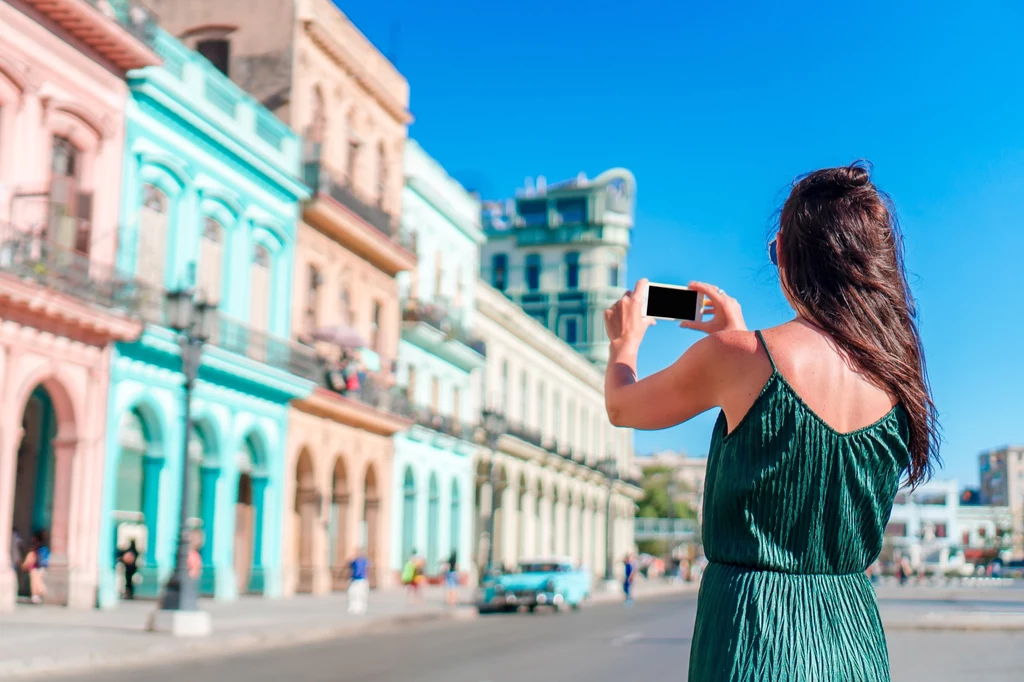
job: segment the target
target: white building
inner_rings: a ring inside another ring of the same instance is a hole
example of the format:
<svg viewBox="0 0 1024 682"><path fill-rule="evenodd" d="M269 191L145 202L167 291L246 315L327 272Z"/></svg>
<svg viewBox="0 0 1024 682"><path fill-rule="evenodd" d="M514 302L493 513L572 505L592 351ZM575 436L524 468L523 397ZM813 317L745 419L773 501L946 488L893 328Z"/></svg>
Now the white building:
<svg viewBox="0 0 1024 682"><path fill-rule="evenodd" d="M641 488L619 479L611 483L598 467L600 461L614 461L620 476L630 471L633 457L633 431L612 426L607 417L603 395L603 371L525 312L516 303L482 281L477 286L475 331L487 342L487 360L482 391L487 409L503 415L509 425L494 449L485 446L478 451L476 503L477 509L478 566L487 565L489 517L492 509L492 480L497 489L494 499L493 564L512 565L520 558L545 554L569 555L598 575L604 575L606 559L607 513L611 513L611 554L613 570L620 573L622 556L633 549L633 521L636 501L643 497Z"/></svg>
<svg viewBox="0 0 1024 682"><path fill-rule="evenodd" d="M1024 556L1024 446L1005 446L984 452L979 455L979 470L983 503L995 506L1008 506L1011 516L1014 553L1018 558Z"/></svg>

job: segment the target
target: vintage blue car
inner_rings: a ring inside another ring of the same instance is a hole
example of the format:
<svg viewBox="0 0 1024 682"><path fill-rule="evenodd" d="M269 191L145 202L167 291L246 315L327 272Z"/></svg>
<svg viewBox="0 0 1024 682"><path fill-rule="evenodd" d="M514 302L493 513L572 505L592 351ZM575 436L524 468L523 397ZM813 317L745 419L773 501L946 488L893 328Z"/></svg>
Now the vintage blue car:
<svg viewBox="0 0 1024 682"><path fill-rule="evenodd" d="M481 613L498 611L513 612L524 606L532 612L539 606L551 607L557 611L566 607L578 609L583 601L589 597L591 592L591 578L588 571L578 568L568 557L556 557L527 560L520 563L516 572L503 574L484 586L478 608Z"/></svg>

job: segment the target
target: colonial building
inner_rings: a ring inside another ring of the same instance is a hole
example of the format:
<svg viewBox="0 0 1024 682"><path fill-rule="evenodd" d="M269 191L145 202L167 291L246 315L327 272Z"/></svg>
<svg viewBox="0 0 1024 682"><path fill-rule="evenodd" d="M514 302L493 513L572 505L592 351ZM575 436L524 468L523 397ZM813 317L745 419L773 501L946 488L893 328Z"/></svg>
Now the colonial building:
<svg viewBox="0 0 1024 682"><path fill-rule="evenodd" d="M1024 557L1024 446L1006 446L981 453L979 457L982 502L987 505L1008 507L1012 518L1013 550L1017 558Z"/></svg>
<svg viewBox="0 0 1024 682"><path fill-rule="evenodd" d="M105 414L113 341L135 338L141 330L135 289L129 278L114 270L123 147L127 71L160 63L149 41L153 25L146 11L125 1L122 12L102 12L85 0L9 0L0 4L0 219L0 544L6 551L14 545L26 550L33 532L47 531L51 555L47 576L48 600L76 607L93 607L97 590L97 552L104 465ZM0 561L0 612L12 608L19 588L10 560Z"/></svg>
<svg viewBox="0 0 1024 682"><path fill-rule="evenodd" d="M323 373L321 388L293 405L289 423L283 551L284 592L322 592L346 585L346 559L362 544L374 565L373 581L379 583L391 561L387 533L390 525L393 435L411 425L390 400L400 333L400 305L396 274L415 269L415 247L400 227L403 155L410 121L408 82L330 0L268 0L239 11L236 5L198 0L151 0L163 24L306 137L303 180L313 189L299 229L292 334L318 343L319 350L331 363L331 371Z"/></svg>
<svg viewBox="0 0 1024 682"><path fill-rule="evenodd" d="M477 376L485 363L483 343L469 332L474 323L479 247L485 238L480 226L480 204L416 143L410 140L405 152L405 187L401 211L404 227L416 235L419 255L417 272L402 275L403 317L398 374L417 423L413 428L396 436L392 498L396 504L391 533L391 568L395 573L414 551L425 557L427 574L436 574L454 551L460 570L471 566L472 548L474 434L480 409Z"/></svg>
<svg viewBox="0 0 1024 682"><path fill-rule="evenodd" d="M483 279L515 301L532 317L593 362L604 365L608 358L608 341L604 327L603 314L624 292L626 256L629 248L635 201L635 180L627 169L612 169L591 180L581 173L577 178L548 186L542 177L521 189L513 200L486 203L483 221L488 239L482 254Z"/></svg>
<svg viewBox="0 0 1024 682"><path fill-rule="evenodd" d="M604 407L602 370L553 333L498 290L483 282L477 284L477 328L487 347L487 359L483 392L488 410L504 415L505 431L493 434L489 446L478 449L476 487L476 565L514 565L519 558L554 554L570 556L598 575L604 575L609 561L614 572L621 571L622 556L633 549L633 521L636 502L643 496L640 487L623 479L633 464L633 432L611 426Z"/></svg>
<svg viewBox="0 0 1024 682"><path fill-rule="evenodd" d="M165 292L193 288L218 309L191 403L192 431L187 447L192 488L190 517L202 538L202 593L227 600L242 594L281 594L281 521L286 503L285 464L288 401L308 395L320 373L313 350L289 341L298 207L309 192L299 180L301 141L287 127L199 55L162 30L155 31L153 45L165 64L131 72L123 185L119 265L144 284L146 331L138 341L119 344L113 360L106 442L108 454L99 557L101 607L116 603L120 581L116 579L116 555L134 538L141 556L142 580L136 592L156 596L174 565L182 494L185 445L183 378L177 333L168 328Z"/></svg>

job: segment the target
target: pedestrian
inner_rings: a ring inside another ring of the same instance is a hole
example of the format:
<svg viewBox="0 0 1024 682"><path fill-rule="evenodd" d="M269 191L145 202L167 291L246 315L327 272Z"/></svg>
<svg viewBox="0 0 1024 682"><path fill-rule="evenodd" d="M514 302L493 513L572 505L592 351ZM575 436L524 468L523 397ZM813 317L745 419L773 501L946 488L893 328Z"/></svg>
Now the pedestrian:
<svg viewBox="0 0 1024 682"><path fill-rule="evenodd" d="M190 548L187 559L187 571L189 576L192 580L197 581L201 578L203 569L203 561L199 550L194 542Z"/></svg>
<svg viewBox="0 0 1024 682"><path fill-rule="evenodd" d="M129 600L134 600L134 580L138 567L138 550L136 545L136 541L133 539L129 541L129 546L120 554L119 561L123 565L124 573L124 599Z"/></svg>
<svg viewBox="0 0 1024 682"><path fill-rule="evenodd" d="M418 571L417 557L416 550L413 549L403 567L401 578L402 582L406 589L407 602L418 601L418 592L419 586L416 580Z"/></svg>
<svg viewBox="0 0 1024 682"><path fill-rule="evenodd" d="M459 576L458 572L456 551L453 549L445 567L446 602L449 606L453 606L457 605L458 597Z"/></svg>
<svg viewBox="0 0 1024 682"><path fill-rule="evenodd" d="M350 562L350 582L348 590L348 613L355 615L361 615L367 612L369 588L368 575L369 569L371 564L364 551L360 548Z"/></svg>
<svg viewBox="0 0 1024 682"><path fill-rule="evenodd" d="M643 279L604 314L611 349L606 367L605 400L610 420L616 427L647 430L671 428L716 407L720 410L711 437L704 494L703 543L709 562L703 575L690 654L688 682L734 682L752 679L816 680L845 678L887 682L890 678L886 640L874 591L864 571L878 556L900 482L913 486L927 480L937 463L937 412L928 386L914 300L907 283L902 240L891 200L875 186L866 163L815 171L797 179L779 214L777 232L767 245L769 261L777 268L783 294L795 312L793 320L763 331L748 331L740 304L719 287L693 281L688 286L704 304L694 320L682 320L680 327L707 333L668 368L639 380L637 370L641 341L654 320L645 316L649 286ZM721 261L724 242L712 257Z"/></svg>
<svg viewBox="0 0 1024 682"><path fill-rule="evenodd" d="M631 553L624 558L624 574L623 589L625 597L625 606L633 606L632 589L637 571L637 565L636 560Z"/></svg>
<svg viewBox="0 0 1024 682"><path fill-rule="evenodd" d="M22 562L22 570L28 575L30 599L33 604L41 604L46 595L45 576L46 567L43 562L43 536L37 533L33 538L31 545Z"/></svg>

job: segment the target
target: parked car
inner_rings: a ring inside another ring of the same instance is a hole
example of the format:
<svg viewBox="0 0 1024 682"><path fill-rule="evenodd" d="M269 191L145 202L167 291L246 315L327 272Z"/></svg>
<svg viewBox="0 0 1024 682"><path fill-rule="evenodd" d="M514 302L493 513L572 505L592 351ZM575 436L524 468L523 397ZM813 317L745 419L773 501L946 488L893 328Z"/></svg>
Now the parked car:
<svg viewBox="0 0 1024 682"><path fill-rule="evenodd" d="M478 606L480 613L500 611L513 612L524 606L532 613L538 606L551 607L557 611L565 607L576 609L591 595L591 580L589 572L577 566L568 557L556 557L522 561L515 572L503 574L493 582L484 586Z"/></svg>

